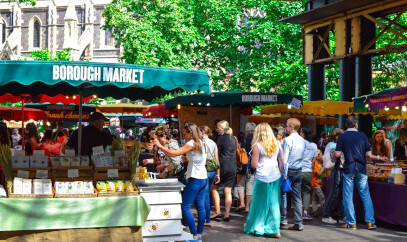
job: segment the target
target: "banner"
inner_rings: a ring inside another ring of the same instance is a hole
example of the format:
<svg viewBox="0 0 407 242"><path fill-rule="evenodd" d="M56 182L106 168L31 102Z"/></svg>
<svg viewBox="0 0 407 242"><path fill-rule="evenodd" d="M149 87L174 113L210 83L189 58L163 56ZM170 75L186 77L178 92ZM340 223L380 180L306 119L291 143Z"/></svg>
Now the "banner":
<svg viewBox="0 0 407 242"><path fill-rule="evenodd" d="M59 121L72 122L78 122L79 118L79 112L77 111L48 111L47 113L47 117L49 121L56 121L61 122ZM89 117L90 117L89 113L85 112L83 112L82 115L82 122L89 122Z"/></svg>
<svg viewBox="0 0 407 242"><path fill-rule="evenodd" d="M383 109L386 107L391 108L398 106L400 107L407 104L407 87L402 87L404 88L399 88L388 90L383 91L368 97L368 101L369 107L370 110Z"/></svg>

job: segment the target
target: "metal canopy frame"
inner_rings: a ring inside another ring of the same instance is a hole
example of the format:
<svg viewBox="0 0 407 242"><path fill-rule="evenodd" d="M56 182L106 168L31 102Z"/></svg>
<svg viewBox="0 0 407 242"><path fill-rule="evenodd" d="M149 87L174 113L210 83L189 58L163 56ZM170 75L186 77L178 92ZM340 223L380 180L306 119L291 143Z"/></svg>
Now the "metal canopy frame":
<svg viewBox="0 0 407 242"><path fill-rule="evenodd" d="M303 63L308 65L311 64L321 63L328 64L347 57L366 55L380 55L403 52L407 50L407 44L395 42L400 39L407 43L407 37L405 34L407 31L407 25L396 21L407 11L407 0L395 0L367 1L369 4L353 9L349 9L344 12L338 12L341 9L345 9L351 6L359 6L362 1L357 4L349 5L350 0L346 0L330 4L323 7L311 10L311 11L282 20L282 21L295 23L299 22L303 23ZM363 22L368 21L373 23L380 28L373 39L367 43L363 43L362 39L363 31ZM376 49L375 42L384 35L390 33L395 37L386 45ZM337 14L329 16L325 16L324 9L331 9L334 4L338 9ZM334 40L335 46L330 48L328 38L334 36ZM310 18L309 15L318 11L316 17ZM316 20L314 19L317 17L323 17ZM349 32L349 25L351 25L351 29ZM321 54L323 51L326 55ZM395 15L394 17L388 15Z"/></svg>

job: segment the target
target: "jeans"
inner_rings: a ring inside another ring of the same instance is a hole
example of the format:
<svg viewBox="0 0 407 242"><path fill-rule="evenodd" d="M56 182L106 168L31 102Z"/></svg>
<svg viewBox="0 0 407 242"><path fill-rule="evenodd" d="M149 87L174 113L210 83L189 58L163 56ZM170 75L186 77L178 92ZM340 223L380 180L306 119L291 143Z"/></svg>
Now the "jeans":
<svg viewBox="0 0 407 242"><path fill-rule="evenodd" d="M311 199L312 185L311 186L312 176L312 172L302 172L302 186L301 191L303 198L302 202L305 210L308 212Z"/></svg>
<svg viewBox="0 0 407 242"><path fill-rule="evenodd" d="M302 210L302 202L301 193L302 177L302 173L301 169L293 170L295 169L288 169L288 177L291 181L292 192L292 196L294 205L294 224L297 228L302 230L304 226L303 227Z"/></svg>
<svg viewBox="0 0 407 242"><path fill-rule="evenodd" d="M207 172L208 180L208 182L206 186L205 187L205 201L206 219L206 223L210 223L210 210L211 212L210 205L210 193L212 186L214 183L215 178L216 174L216 171L212 172Z"/></svg>
<svg viewBox="0 0 407 242"><path fill-rule="evenodd" d="M329 218L330 216L331 208L334 201L337 200L338 202L338 215L341 220L344 216L343 205L341 201L342 201L342 170L339 168L335 167L332 171L330 176L329 189L329 194L325 202L323 217L325 218Z"/></svg>
<svg viewBox="0 0 407 242"><path fill-rule="evenodd" d="M208 183L208 179L201 179L189 178L183 194L181 207L183 215L189 227L192 234L197 236L197 233L201 234L203 233L204 223L206 215L205 208L205 187ZM198 212L198 228L196 229L194 217L191 211L191 207L196 199L196 208Z"/></svg>
<svg viewBox="0 0 407 242"><path fill-rule="evenodd" d="M364 174L354 171L353 173L343 174L343 204L345 213L346 221L350 226L356 224L356 221L353 200L353 192L354 184L356 184L359 194L363 203L365 215L365 222L375 223L374 215L374 211L372 201L370 195L368 183L368 176Z"/></svg>

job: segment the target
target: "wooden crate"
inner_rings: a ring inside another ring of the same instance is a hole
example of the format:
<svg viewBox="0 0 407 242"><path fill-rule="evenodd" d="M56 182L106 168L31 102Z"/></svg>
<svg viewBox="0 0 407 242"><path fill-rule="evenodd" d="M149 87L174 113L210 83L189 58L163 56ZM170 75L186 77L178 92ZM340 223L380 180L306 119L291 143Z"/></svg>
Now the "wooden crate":
<svg viewBox="0 0 407 242"><path fill-rule="evenodd" d="M81 181L92 180L94 179L94 175L93 166L52 166L52 180L53 182L58 181ZM68 170L71 169L78 169L78 177L76 177L72 178L68 177Z"/></svg>
<svg viewBox="0 0 407 242"><path fill-rule="evenodd" d="M8 198L53 198L54 194L54 192L53 190L53 194L15 194L11 193L10 188L7 189L8 194Z"/></svg>
<svg viewBox="0 0 407 242"><path fill-rule="evenodd" d="M96 167L95 165L94 170L94 181L103 180L120 180L131 179L130 166L123 166L103 167ZM108 170L111 169L117 169L118 171L118 177L113 177L115 178L109 177L108 176Z"/></svg>
<svg viewBox="0 0 407 242"><path fill-rule="evenodd" d="M13 177L17 177L18 170L28 171L29 173L29 179L34 179L36 178L36 174L37 170L48 170L48 178L52 178L51 167L46 167L48 168L12 168L13 173Z"/></svg>

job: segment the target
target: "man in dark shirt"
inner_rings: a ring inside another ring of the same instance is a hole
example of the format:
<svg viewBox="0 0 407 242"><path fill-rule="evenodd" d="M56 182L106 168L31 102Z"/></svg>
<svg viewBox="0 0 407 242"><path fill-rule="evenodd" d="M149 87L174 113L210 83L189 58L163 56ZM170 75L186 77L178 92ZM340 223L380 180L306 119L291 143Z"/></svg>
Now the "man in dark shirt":
<svg viewBox="0 0 407 242"><path fill-rule="evenodd" d="M365 220L368 226L368 229L373 229L377 228L375 224L373 205L370 195L368 184L368 179L366 167L366 158L373 158L367 136L357 130L358 126L357 119L355 116L349 116L346 121L346 125L347 129L345 133L339 135L335 152L335 155L338 159L343 151L345 161L343 171L343 203L346 220L346 224L341 227L345 228L356 229L356 221L353 200L353 188L356 183L357 188L363 203L365 212Z"/></svg>
<svg viewBox="0 0 407 242"><path fill-rule="evenodd" d="M101 146L105 149L107 145L111 145L113 140L113 135L106 133L101 131L104 125L104 122L108 120L103 114L98 112L94 112L90 117L89 126L83 128L82 131L81 155L91 155L93 152L92 148L97 146ZM70 149L74 148L77 155L78 153L78 130L75 130L70 137L66 146L65 145L65 149Z"/></svg>

